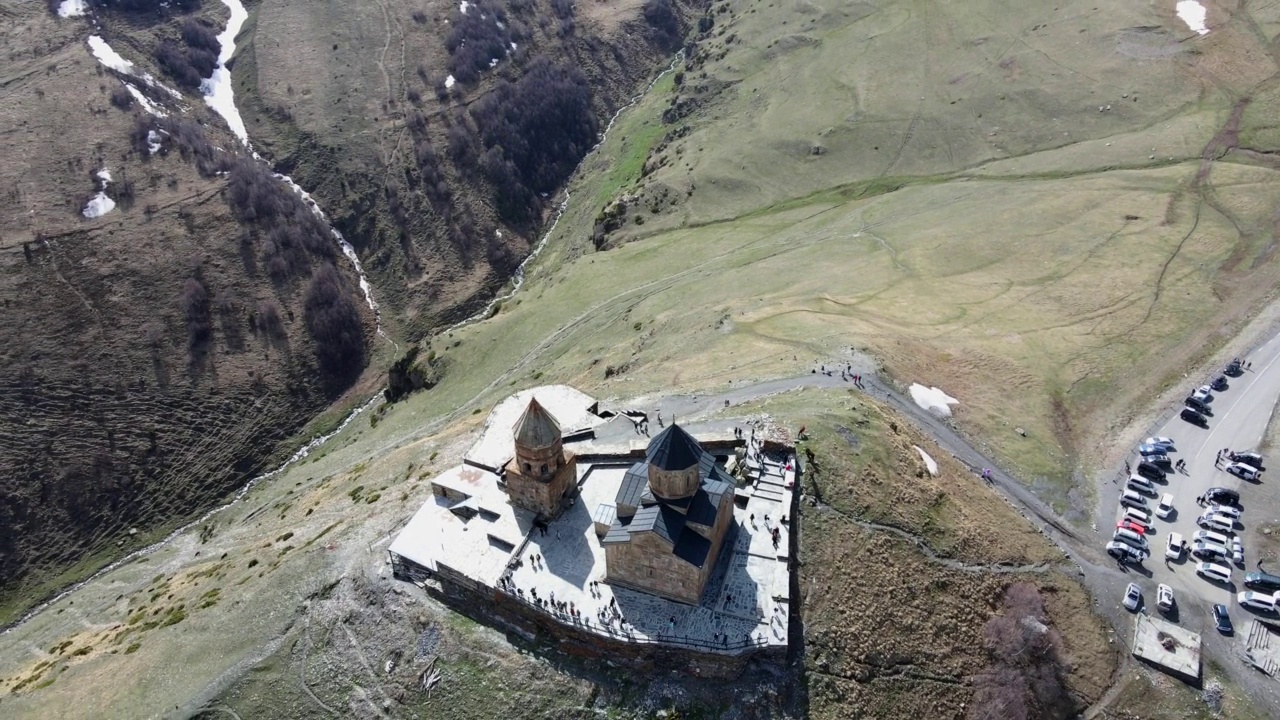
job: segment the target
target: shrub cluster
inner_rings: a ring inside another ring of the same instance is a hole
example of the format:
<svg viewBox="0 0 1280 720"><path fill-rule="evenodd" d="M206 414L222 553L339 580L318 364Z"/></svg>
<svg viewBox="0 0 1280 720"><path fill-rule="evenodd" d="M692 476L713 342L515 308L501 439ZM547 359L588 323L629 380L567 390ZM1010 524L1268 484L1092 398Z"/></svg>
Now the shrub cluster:
<svg viewBox="0 0 1280 720"><path fill-rule="evenodd" d="M511 42L518 41L505 21L505 13L482 4L473 6L467 14L459 14L454 20L452 28L446 39L445 47L449 53L448 69L458 83L469 84L475 82L483 71L490 67L492 60L504 58L509 50Z"/></svg>
<svg viewBox="0 0 1280 720"><path fill-rule="evenodd" d="M336 256L335 242L328 228L289 187L275 177L262 163L246 157L237 157L229 167L226 199L235 217L253 230L259 240L264 263L269 275L278 282L294 277L306 275L310 270L312 257L331 262Z"/></svg>
<svg viewBox="0 0 1280 720"><path fill-rule="evenodd" d="M210 77L217 66L217 53L199 48L188 48L184 50L172 41L163 40L154 49L153 54L161 69L180 86L192 90L198 89L204 79Z"/></svg>
<svg viewBox="0 0 1280 720"><path fill-rule="evenodd" d="M193 361L201 357L208 351L212 338L212 327L210 313L210 298L203 284L199 279L192 277L185 280L180 298L180 304L185 317L188 334L188 349Z"/></svg>
<svg viewBox="0 0 1280 720"><path fill-rule="evenodd" d="M508 221L517 224L526 223L536 215L540 194L553 192L570 174L579 161L597 141L598 124L591 107L591 91L585 76L578 70L557 65L544 56L537 56L527 67L523 75L515 83L503 82L473 105L471 112L485 150L479 166L496 189L499 213ZM452 127L449 138L452 152L455 145Z"/></svg>
<svg viewBox="0 0 1280 720"><path fill-rule="evenodd" d="M673 8L670 0L646 0L643 6L643 15L648 23L653 29L658 42L662 48L673 49L678 46L681 38L681 32L678 16Z"/></svg>
<svg viewBox="0 0 1280 720"><path fill-rule="evenodd" d="M304 319L307 329L315 343L319 366L326 379L334 385L345 385L363 369L365 362L365 342L362 322L350 288L331 263L325 263L313 275L304 297Z"/></svg>
<svg viewBox="0 0 1280 720"><path fill-rule="evenodd" d="M1065 683L1067 668L1063 659L1062 642L1058 632L1048 624L1039 592L1031 583L1017 583L1007 588L1001 614L988 621L983 627L984 645L993 664L975 678L975 692L968 716L971 720L1026 720L1030 718L1058 718L1070 716L1075 706L1067 691Z"/></svg>
<svg viewBox="0 0 1280 720"><path fill-rule="evenodd" d="M135 98L123 85L119 85L112 90L109 97L110 103L117 108L126 111L132 109L135 103Z"/></svg>

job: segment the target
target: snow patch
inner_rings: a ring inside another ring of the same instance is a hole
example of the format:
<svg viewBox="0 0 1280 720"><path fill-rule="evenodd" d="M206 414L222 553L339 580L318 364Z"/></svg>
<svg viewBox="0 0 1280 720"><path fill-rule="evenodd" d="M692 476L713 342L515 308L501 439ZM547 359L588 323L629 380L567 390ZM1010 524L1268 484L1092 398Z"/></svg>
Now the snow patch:
<svg viewBox="0 0 1280 720"><path fill-rule="evenodd" d="M462 0L459 7L460 12L465 15L470 7L470 3L466 0Z"/></svg>
<svg viewBox="0 0 1280 720"><path fill-rule="evenodd" d="M154 130L148 130L147 142L149 154L153 155L161 150L162 146L161 141L161 136Z"/></svg>
<svg viewBox="0 0 1280 720"><path fill-rule="evenodd" d="M240 0L221 0L231 13L227 26L218 36L220 47L218 64L210 78L203 81L201 85L201 91L207 104L226 121L231 130L242 143L248 146L248 136L243 120L234 102L234 91L230 72L226 65L235 51L235 40L248 16L247 11Z"/></svg>
<svg viewBox="0 0 1280 720"><path fill-rule="evenodd" d="M492 58L489 64L489 68L493 68L494 67L499 63L499 59L497 58Z"/></svg>
<svg viewBox="0 0 1280 720"><path fill-rule="evenodd" d="M108 169L104 167L95 173L100 185L99 191L87 204L82 213L84 217L92 219L102 216L115 208L116 203L105 194L106 187L112 182L112 177Z"/></svg>
<svg viewBox="0 0 1280 720"><path fill-rule="evenodd" d="M910 395L918 406L937 415L945 417L952 415L949 405L958 404L958 400L948 395L940 389L935 387L927 387L914 382L909 389Z"/></svg>
<svg viewBox="0 0 1280 720"><path fill-rule="evenodd" d="M144 110L150 114L157 117L166 117L167 113L131 83L124 82L126 88Z"/></svg>
<svg viewBox="0 0 1280 720"><path fill-rule="evenodd" d="M452 88L456 82L456 81L453 75L448 75L445 80L445 88Z"/></svg>
<svg viewBox="0 0 1280 720"><path fill-rule="evenodd" d="M1182 0L1176 3L1176 14L1190 29L1198 34L1203 35L1209 32L1206 22L1207 10L1198 0Z"/></svg>
<svg viewBox="0 0 1280 720"><path fill-rule="evenodd" d="M92 53L104 66L125 74L134 74L133 63L125 59L111 48L104 39L96 35L90 35L87 41Z"/></svg>
<svg viewBox="0 0 1280 720"><path fill-rule="evenodd" d="M90 219L97 218L109 212L115 208L115 202L104 193L100 191L88 202L82 212L85 217Z"/></svg>
<svg viewBox="0 0 1280 720"><path fill-rule="evenodd" d="M912 446L917 450L925 464L930 474L934 476L938 475L938 464L926 451L918 446Z"/></svg>
<svg viewBox="0 0 1280 720"><path fill-rule="evenodd" d="M85 15L88 10L86 0L63 0L59 6L57 12L58 16L64 18L76 17Z"/></svg>

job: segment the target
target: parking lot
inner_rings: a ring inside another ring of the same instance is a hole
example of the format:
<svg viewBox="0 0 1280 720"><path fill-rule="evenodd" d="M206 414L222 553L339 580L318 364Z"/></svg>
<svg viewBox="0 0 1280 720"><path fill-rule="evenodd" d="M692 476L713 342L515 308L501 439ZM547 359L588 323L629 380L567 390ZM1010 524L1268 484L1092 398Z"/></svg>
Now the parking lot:
<svg viewBox="0 0 1280 720"><path fill-rule="evenodd" d="M1175 451L1168 454L1171 462L1185 461L1185 468L1170 468L1164 482L1153 483L1155 496L1146 498L1152 516L1147 538L1151 556L1141 565L1129 564L1131 578L1143 592L1142 612L1158 614L1202 635L1209 647L1236 651L1250 622L1257 617L1276 619L1276 615L1240 607L1236 594L1246 589L1243 584L1245 573L1260 570L1257 555L1253 553L1253 530L1264 517L1271 521L1280 493L1265 471L1253 483L1225 472L1226 462L1219 463L1219 453L1225 449L1238 452L1259 450L1280 394L1280 336L1275 337L1243 359L1251 365L1238 377L1229 377L1228 389L1213 394L1206 428L1185 421L1177 411L1151 435L1173 439ZM1201 561L1184 551L1178 560L1166 560L1167 539L1172 531L1181 534L1189 551L1199 527L1196 521L1203 509L1196 500L1211 488L1227 488L1239 492L1242 513L1228 539L1237 535L1243 543L1243 563L1217 560L1231 569L1227 582L1214 582L1196 574L1195 565ZM1238 633L1224 646L1210 638L1217 635L1209 609L1214 604L1226 605ZM1157 587L1163 583L1172 587L1177 606L1171 613L1159 613L1156 607ZM1116 523L1125 515L1117 500L1127 481L1119 474L1113 484L1114 494L1103 503L1115 507ZM1166 519L1156 518L1154 510L1165 492L1173 495L1174 512ZM1206 377L1188 379L1186 391L1210 382L1218 373ZM1135 446L1127 462L1136 471L1141 458ZM1115 525L1100 529L1108 538ZM1262 569L1277 573L1280 567Z"/></svg>

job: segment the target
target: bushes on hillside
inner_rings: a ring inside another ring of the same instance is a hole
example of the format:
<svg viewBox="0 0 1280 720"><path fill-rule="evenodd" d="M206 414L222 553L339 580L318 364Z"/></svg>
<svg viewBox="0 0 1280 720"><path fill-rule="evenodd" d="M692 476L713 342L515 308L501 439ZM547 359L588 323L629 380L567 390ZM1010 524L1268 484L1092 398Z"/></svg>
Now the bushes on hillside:
<svg viewBox="0 0 1280 720"><path fill-rule="evenodd" d="M494 59L500 60L506 56L513 38L505 23L499 25L500 18L490 9L481 5L472 8L468 13L458 15L446 40L445 46L449 53L448 69L458 83L469 84L475 82L483 71L489 68Z"/></svg>
<svg viewBox="0 0 1280 720"><path fill-rule="evenodd" d="M181 25L181 37L189 48L210 53L215 57L215 67L217 55L221 52L221 44L217 37L218 33L213 27L203 20L191 18L186 18Z"/></svg>
<svg viewBox="0 0 1280 720"><path fill-rule="evenodd" d="M681 31L678 17L671 4L671 0L647 0L643 6L643 15L650 26L654 29L656 38L661 46L668 49L673 49L678 46L681 38Z"/></svg>
<svg viewBox="0 0 1280 720"><path fill-rule="evenodd" d="M209 296L203 284L199 279L192 277L184 282L180 303L185 317L188 334L188 350L194 362L208 351L212 338L212 327L210 315L210 301Z"/></svg>
<svg viewBox="0 0 1280 720"><path fill-rule="evenodd" d="M471 112L485 150L479 165L497 191L500 214L508 221L516 224L530 222L537 207L539 194L552 192L567 178L579 161L596 142L598 125L591 106L591 92L585 76L579 71L555 64L544 56L537 56L516 83L503 82L473 106ZM454 137L452 127L449 136L452 150Z"/></svg>
<svg viewBox="0 0 1280 720"><path fill-rule="evenodd" d="M972 720L1024 720L1028 718L1057 718L1069 716L1075 708L1065 686L1066 666L1062 656L1062 641L1057 631L1048 625L1039 591L1031 583L1017 583L1007 588L1001 614L988 621L983 627L984 645L993 664L975 678L975 692L968 716Z"/></svg>
<svg viewBox="0 0 1280 720"><path fill-rule="evenodd" d="M309 333L314 341L319 366L328 381L335 385L344 385L363 369L365 362L365 341L359 311L352 298L353 293L332 264L325 263L314 274L306 291L304 301L304 320Z"/></svg>
<svg viewBox="0 0 1280 720"><path fill-rule="evenodd" d="M201 48L190 47L184 50L172 41L164 40L154 49L153 54L161 69L180 86L192 90L198 89L204 79L210 77L217 66L217 53Z"/></svg>

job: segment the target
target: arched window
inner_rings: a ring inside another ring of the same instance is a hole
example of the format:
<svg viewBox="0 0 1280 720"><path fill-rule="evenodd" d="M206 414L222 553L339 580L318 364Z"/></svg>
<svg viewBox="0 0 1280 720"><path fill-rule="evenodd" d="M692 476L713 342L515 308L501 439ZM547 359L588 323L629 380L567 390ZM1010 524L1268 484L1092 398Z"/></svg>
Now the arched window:
<svg viewBox="0 0 1280 720"><path fill-rule="evenodd" d="M530 463L525 463L524 466L524 470L526 474L531 473L532 468Z"/></svg>

